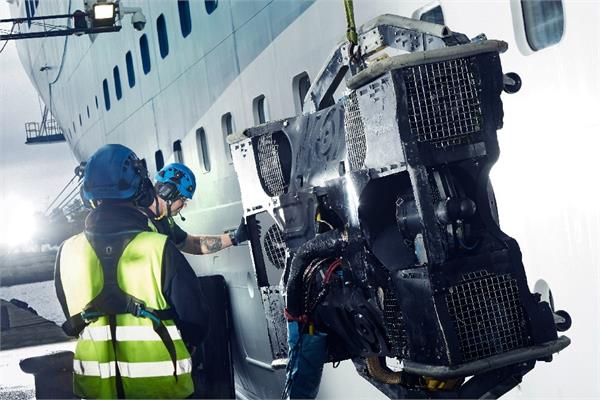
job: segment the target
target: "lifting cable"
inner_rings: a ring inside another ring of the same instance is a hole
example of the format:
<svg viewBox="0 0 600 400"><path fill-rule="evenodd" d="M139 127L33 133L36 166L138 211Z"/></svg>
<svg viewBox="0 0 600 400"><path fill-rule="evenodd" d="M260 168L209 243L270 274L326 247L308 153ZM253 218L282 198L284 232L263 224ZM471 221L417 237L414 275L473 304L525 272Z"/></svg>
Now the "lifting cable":
<svg viewBox="0 0 600 400"><path fill-rule="evenodd" d="M347 26L346 33L346 37L349 43L349 47L348 52L351 62L359 62L360 58L360 48L358 45L358 35L355 22L354 13L353 0L344 0L344 8L346 19Z"/></svg>
<svg viewBox="0 0 600 400"><path fill-rule="evenodd" d="M356 46L358 43L358 37L355 24L353 4L353 0L344 0L344 6L347 25L346 38L352 45Z"/></svg>

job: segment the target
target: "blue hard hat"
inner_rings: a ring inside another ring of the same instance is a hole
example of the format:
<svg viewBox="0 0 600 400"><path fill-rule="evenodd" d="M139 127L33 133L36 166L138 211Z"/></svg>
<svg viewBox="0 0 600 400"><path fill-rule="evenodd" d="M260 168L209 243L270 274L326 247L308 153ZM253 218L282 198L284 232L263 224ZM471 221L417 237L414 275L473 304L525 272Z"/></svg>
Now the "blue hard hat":
<svg viewBox="0 0 600 400"><path fill-rule="evenodd" d="M155 180L163 184L169 183L174 185L179 195L187 198L191 200L196 188L196 182L194 173L186 166L180 163L172 163L163 167L155 176Z"/></svg>
<svg viewBox="0 0 600 400"><path fill-rule="evenodd" d="M120 144L108 144L97 150L90 158L85 167L83 187L83 194L89 200L97 200L120 199L124 200L133 199L140 189L143 181L147 177L147 173L140 160L132 150Z"/></svg>

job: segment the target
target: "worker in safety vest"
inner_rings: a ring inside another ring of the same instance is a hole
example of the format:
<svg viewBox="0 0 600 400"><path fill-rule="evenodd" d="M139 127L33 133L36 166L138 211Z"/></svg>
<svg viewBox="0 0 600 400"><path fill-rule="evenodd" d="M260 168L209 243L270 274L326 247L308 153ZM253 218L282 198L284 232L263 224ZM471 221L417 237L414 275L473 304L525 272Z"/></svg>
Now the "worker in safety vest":
<svg viewBox="0 0 600 400"><path fill-rule="evenodd" d="M55 268L55 286L60 303L67 319L62 328L71 336L79 336L74 357L74 394L87 398L186 398L194 392L191 358L186 343L198 346L209 329L208 310L194 273L187 261L167 236L151 231L146 215L140 212L138 207L148 207L154 199L153 187L143 164L131 150L121 145L108 144L94 153L85 167L83 194L95 207L86 219L84 232L65 241L59 250Z"/></svg>
<svg viewBox="0 0 600 400"><path fill-rule="evenodd" d="M232 246L236 246L248 240L248 230L243 218L237 229L225 234L215 235L192 235L187 233L174 222L173 217L179 215L184 222L184 217L180 214L182 210L193 197L196 187L195 175L188 167L180 163L172 163L163 167L155 176L155 191L156 195L153 203L145 211L157 231L168 236L181 251L190 254L210 254ZM257 224L258 234L260 234L260 225Z"/></svg>

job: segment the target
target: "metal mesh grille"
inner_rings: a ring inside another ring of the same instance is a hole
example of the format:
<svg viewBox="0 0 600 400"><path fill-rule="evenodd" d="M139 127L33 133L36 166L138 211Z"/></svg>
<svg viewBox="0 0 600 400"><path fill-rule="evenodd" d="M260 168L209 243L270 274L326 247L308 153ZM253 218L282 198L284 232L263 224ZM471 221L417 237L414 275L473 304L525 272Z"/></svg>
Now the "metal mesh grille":
<svg viewBox="0 0 600 400"><path fill-rule="evenodd" d="M351 92L345 103L344 124L348 153L348 158L351 170L356 170L363 167L366 155L366 141L363 121L358 104L357 96L356 92Z"/></svg>
<svg viewBox="0 0 600 400"><path fill-rule="evenodd" d="M260 174L265 186L265 191L271 196L278 196L285 193L285 184L280 161L278 145L273 139L273 134L266 134L259 137L257 148Z"/></svg>
<svg viewBox="0 0 600 400"><path fill-rule="evenodd" d="M473 73L466 59L457 59L434 63L404 68L405 81L408 97L408 107L411 132L418 142L428 142L439 148L445 148L450 146L472 142L473 136L482 130L482 112L477 83Z"/></svg>
<svg viewBox="0 0 600 400"><path fill-rule="evenodd" d="M396 294L393 290L388 288L384 293L383 310L384 308L384 322L391 348L393 356L408 357L407 350L408 348L407 343L403 315L399 306Z"/></svg>
<svg viewBox="0 0 600 400"><path fill-rule="evenodd" d="M276 268L281 269L285 268L286 252L286 244L283 238L283 233L277 224L273 224L266 232L263 241L263 246L269 260Z"/></svg>
<svg viewBox="0 0 600 400"><path fill-rule="evenodd" d="M510 274L492 275L483 270L464 277L464 281L455 286L449 288L449 292L446 296L448 311L457 333L464 362L475 360L506 352L527 345L528 341L525 336L526 326L523 309L519 301L519 293L516 281Z"/></svg>

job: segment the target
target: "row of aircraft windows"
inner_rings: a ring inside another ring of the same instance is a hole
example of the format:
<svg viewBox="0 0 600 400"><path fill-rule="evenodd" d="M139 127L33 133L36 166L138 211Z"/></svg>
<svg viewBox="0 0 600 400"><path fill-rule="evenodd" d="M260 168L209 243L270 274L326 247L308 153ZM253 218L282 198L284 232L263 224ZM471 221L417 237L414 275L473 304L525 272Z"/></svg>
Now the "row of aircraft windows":
<svg viewBox="0 0 600 400"><path fill-rule="evenodd" d="M205 127L201 127L196 130L195 138L196 144L196 150L199 158L200 168L202 173L208 173L211 169L211 160ZM303 72L295 77L292 81L294 88L294 103L302 110L304 99L310 87L310 80L307 73ZM266 97L261 94L252 101L252 105L255 124L261 124L267 122L269 118ZM226 141L227 136L234 132L235 128L235 124L233 116L231 112L227 112L221 116L221 128L226 150L226 156L228 163L232 162L231 154L229 146ZM173 151L175 162L184 163L184 158L181 140L178 140L173 143ZM162 150L155 151L155 165L158 172L164 165L164 158Z"/></svg>
<svg viewBox="0 0 600 400"><path fill-rule="evenodd" d="M538 51L550 46L556 44L562 39L564 32L564 13L562 0L521 0L521 8L526 39L529 46L533 51ZM443 25L445 22L442 7L438 3L434 3L415 13L413 17L425 21Z"/></svg>
<svg viewBox="0 0 600 400"><path fill-rule="evenodd" d="M39 0L26 0L25 3L26 14L28 18L34 17L36 13L38 5L39 5ZM28 21L28 27L31 27L32 21Z"/></svg>
<svg viewBox="0 0 600 400"><path fill-rule="evenodd" d="M158 39L159 51L162 59L166 58L169 52L169 46L166 21L164 14L162 14L157 18L156 25ZM192 29L190 5L189 0L177 1L178 7L181 32L184 38L190 34ZM147 35L143 34L139 39L140 55L143 73L146 75L151 71L151 64L149 44ZM125 56L125 60L127 77L127 81L129 88L133 88L136 84L136 80L132 54L129 50ZM117 101L123 97L123 93L119 68L116 65L113 69L113 81L115 96ZM102 88L105 110L108 111L111 109L111 102L110 89L108 79L102 80ZM26 8L28 17L33 16L39 0L26 0ZM205 11L210 14L216 10L218 4L218 0L204 0ZM79 125L83 127L83 121L79 113ZM89 106L86 106L88 119L90 119ZM76 133L76 126L73 121L73 133ZM95 98L96 108L98 108L98 100L96 95Z"/></svg>
<svg viewBox="0 0 600 400"><path fill-rule="evenodd" d="M557 43L562 39L564 32L564 13L562 0L521 0L521 7L526 38L530 48L534 51L538 51ZM189 0L177 2L179 15L181 34L185 38L191 33L192 27L190 5ZM163 13L157 18L156 25L158 38L159 52L163 60L169 53L169 46L166 21ZM441 24L445 23L442 6L434 3L433 6L423 9L413 16L425 21ZM147 35L143 34L139 40L142 69L145 75L151 71L151 61ZM128 88L133 88L136 83L132 52L128 51L125 56L127 75ZM117 101L121 99L123 94L119 69L117 65L113 69L113 82ZM109 111L111 107L110 92L108 80L104 79L102 83L105 109ZM25 5L28 18L34 16L40 0L26 0ZM217 8L218 0L204 0L205 11L210 15ZM297 111L301 111L304 96L300 95L295 101ZM264 95L263 98L257 98L254 102L263 103L260 107L253 104L253 110L264 110ZM301 94L306 94L308 87L298 86L294 83L296 93ZM265 115L255 115L255 120L261 123L265 121ZM79 114L79 126L83 125L81 114ZM86 107L88 119L90 118L89 106ZM95 100L96 108L98 108L98 100L96 95ZM76 133L76 127L73 121L73 133Z"/></svg>

